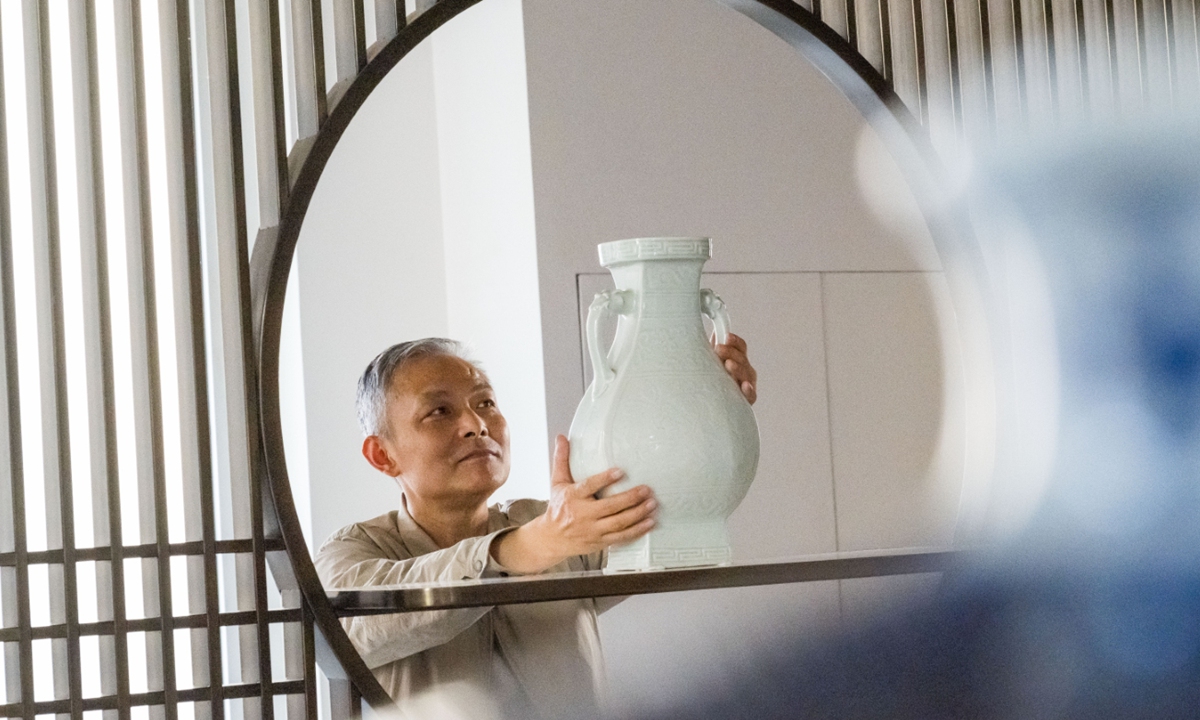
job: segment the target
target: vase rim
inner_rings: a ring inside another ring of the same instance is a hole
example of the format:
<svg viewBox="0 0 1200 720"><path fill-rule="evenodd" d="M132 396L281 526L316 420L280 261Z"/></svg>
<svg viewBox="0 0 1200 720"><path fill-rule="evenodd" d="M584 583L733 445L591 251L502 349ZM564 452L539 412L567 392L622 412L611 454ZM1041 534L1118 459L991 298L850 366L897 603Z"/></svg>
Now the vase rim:
<svg viewBox="0 0 1200 720"><path fill-rule="evenodd" d="M618 240L602 243L597 246L601 266L606 267L621 263L646 260L706 260L711 258L711 239L706 237L647 237Z"/></svg>

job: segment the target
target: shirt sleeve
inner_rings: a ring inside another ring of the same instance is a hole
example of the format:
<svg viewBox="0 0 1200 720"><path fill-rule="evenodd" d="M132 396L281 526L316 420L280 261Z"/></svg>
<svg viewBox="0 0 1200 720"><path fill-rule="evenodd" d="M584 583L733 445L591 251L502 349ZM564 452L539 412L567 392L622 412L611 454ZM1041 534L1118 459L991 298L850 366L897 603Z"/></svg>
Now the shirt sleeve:
<svg viewBox="0 0 1200 720"><path fill-rule="evenodd" d="M315 560L316 569L327 589L470 580L498 576L500 571L490 559L489 550L492 541L507 529L479 537L468 538L446 549L407 559L390 559L366 532L349 529L334 535L320 550ZM483 617L492 607L457 609L345 618L341 621L350 639L370 668L375 668L447 642Z"/></svg>

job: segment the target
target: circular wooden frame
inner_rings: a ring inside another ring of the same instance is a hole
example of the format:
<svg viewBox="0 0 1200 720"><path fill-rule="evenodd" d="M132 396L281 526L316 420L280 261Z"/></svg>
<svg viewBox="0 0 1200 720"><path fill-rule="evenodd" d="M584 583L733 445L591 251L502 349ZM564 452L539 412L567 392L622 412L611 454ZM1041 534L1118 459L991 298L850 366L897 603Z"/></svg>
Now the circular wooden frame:
<svg viewBox="0 0 1200 720"><path fill-rule="evenodd" d="M290 564L271 563L280 588L298 588L333 657L318 652L318 661L328 677L346 677L371 706L384 709L393 703L349 641L317 575L294 504L287 471L279 399L279 351L285 294L299 232L323 171L345 130L378 84L414 48L450 20L483 0L441 0L404 28L355 77L313 140L282 210L277 232L262 234L255 244L251 261L251 310L257 354L258 405L261 436L259 472L265 472L264 509L267 534L284 539ZM982 260L965 217L940 203L941 170L925 131L880 73L842 37L793 0L713 0L741 13L771 31L823 72L860 111L897 159L921 207L939 254L972 268L973 282L984 283Z"/></svg>

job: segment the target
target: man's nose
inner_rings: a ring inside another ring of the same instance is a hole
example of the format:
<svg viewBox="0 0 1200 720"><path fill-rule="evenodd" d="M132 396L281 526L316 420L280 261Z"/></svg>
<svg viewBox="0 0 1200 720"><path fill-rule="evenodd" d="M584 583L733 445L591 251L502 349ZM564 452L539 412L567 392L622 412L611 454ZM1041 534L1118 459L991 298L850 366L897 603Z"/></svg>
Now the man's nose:
<svg viewBox="0 0 1200 720"><path fill-rule="evenodd" d="M463 425L464 437L488 437L488 432L486 422L481 416L472 409L467 409L463 414Z"/></svg>

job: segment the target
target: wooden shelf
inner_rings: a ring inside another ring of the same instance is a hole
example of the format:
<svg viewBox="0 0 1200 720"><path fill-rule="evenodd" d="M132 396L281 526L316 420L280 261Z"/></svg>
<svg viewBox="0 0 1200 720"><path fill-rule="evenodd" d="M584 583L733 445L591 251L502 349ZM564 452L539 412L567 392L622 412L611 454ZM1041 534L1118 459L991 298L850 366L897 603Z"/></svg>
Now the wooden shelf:
<svg viewBox="0 0 1200 720"><path fill-rule="evenodd" d="M327 595L339 617L525 603L592 597L620 596L717 588L737 587L939 572L962 564L963 552L948 550L906 550L832 554L785 561L616 573L597 571L459 581L433 584L416 584L330 590Z"/></svg>

